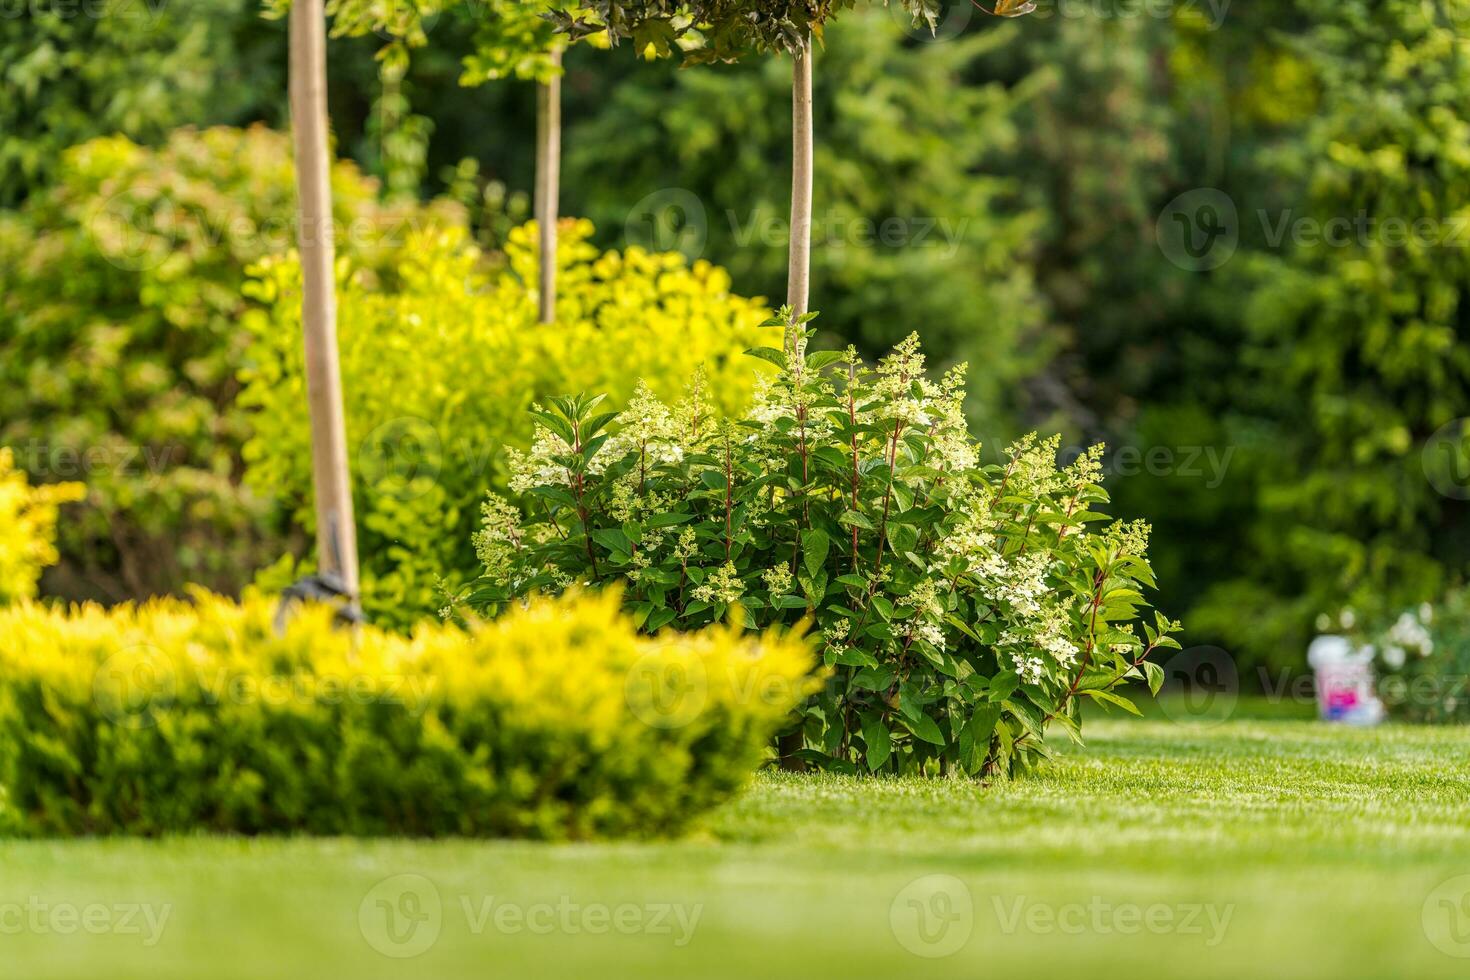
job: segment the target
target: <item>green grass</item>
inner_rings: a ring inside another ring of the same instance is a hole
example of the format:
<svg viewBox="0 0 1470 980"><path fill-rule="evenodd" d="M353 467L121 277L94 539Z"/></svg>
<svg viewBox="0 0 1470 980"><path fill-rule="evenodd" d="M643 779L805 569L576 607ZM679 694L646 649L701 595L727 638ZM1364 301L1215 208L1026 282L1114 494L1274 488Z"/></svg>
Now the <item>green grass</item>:
<svg viewBox="0 0 1470 980"><path fill-rule="evenodd" d="M112 978L349 976L462 978L599 977L1157 977L1465 977L1470 965L1431 943L1470 954L1470 903L1448 879L1470 874L1470 731L1392 728L1364 731L1267 718L1214 725L1177 725L1165 719L1092 723L1089 741L1034 779L987 788L956 781L880 781L768 774L691 838L673 843L559 846L518 843L199 839L0 843L0 951L7 976ZM143 935L118 933L95 912L97 933L62 934L46 917L15 930L15 907L148 904L168 917L154 946ZM380 900L421 920L403 948L391 945ZM622 928L596 932L598 909L624 916ZM536 917L535 925L494 917L502 904ZM373 947L399 952L434 939L416 959L393 959ZM433 889L415 907L402 885ZM917 909L926 909L931 946L918 931Z"/></svg>

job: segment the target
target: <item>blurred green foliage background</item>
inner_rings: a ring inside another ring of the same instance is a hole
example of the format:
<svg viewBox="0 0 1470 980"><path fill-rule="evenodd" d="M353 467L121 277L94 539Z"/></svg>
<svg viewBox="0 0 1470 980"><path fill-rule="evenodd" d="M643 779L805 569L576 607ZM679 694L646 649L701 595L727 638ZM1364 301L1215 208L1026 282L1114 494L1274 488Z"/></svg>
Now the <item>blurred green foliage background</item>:
<svg viewBox="0 0 1470 980"><path fill-rule="evenodd" d="M916 328L939 364L970 361L976 431L994 448L1029 429L1061 430L1074 450L1100 438L1113 446L1111 483L1121 515L1152 520L1163 608L1184 619L1188 643L1221 645L1249 664L1299 665L1315 616L1345 603L1394 606L1435 597L1464 578L1470 558L1470 475L1459 417L1470 413L1470 253L1470 0L1284 0L1266 6L1215 0L1046 2L1022 21L990 19L965 0L946 4L936 38L881 5L846 14L829 29L816 65L817 179L813 298L827 340L875 352ZM728 268L739 296L782 295L790 142L788 63L768 58L692 69L579 45L567 53L562 213L593 219L599 247L675 247ZM37 6L0 21L0 198L13 244L53 234L64 147L114 132L157 146L180 124L285 124L285 29L247 0L155 6L107 0L101 16L62 15ZM444 17L385 89L372 35L331 43L331 110L339 151L400 196L453 197L466 207L476 239L491 253L503 243L532 186L535 89L529 81L459 84L474 36ZM19 358L17 342L46 296L0 319L0 357ZM0 431L30 431L25 419L5 417ZM4 402L6 415L29 412L25 397Z"/></svg>

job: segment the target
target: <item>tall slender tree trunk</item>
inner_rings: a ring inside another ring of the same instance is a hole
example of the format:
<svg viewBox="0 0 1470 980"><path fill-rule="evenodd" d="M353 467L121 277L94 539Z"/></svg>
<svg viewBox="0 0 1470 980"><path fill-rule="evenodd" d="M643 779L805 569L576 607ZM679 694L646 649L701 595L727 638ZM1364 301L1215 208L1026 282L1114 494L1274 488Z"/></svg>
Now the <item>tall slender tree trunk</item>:
<svg viewBox="0 0 1470 980"><path fill-rule="evenodd" d="M290 95L298 200L298 239L303 281L302 321L313 460L313 476L320 574L337 577L339 586L355 607L358 591L358 566L337 344L334 269L334 246L326 100L326 36L323 0L294 0L290 14Z"/></svg>
<svg viewBox="0 0 1470 980"><path fill-rule="evenodd" d="M807 314L809 301L813 182L812 57L811 40L808 36L802 50L794 55L792 116L793 132L793 158L787 302L797 316ZM778 746L781 767L788 770L801 771L805 765L794 755L805 746L802 732L800 728L795 732L781 737ZM794 347L795 329L788 329L788 348Z"/></svg>
<svg viewBox="0 0 1470 980"><path fill-rule="evenodd" d="M793 58L793 159L787 302L798 316L807 313L809 300L813 186L812 47L809 37L801 50Z"/></svg>
<svg viewBox="0 0 1470 980"><path fill-rule="evenodd" d="M539 232L540 270L538 289L539 301L539 319L541 323L552 323L556 317L557 234L561 141L561 77L559 73L538 87L538 123L536 197L535 206ZM557 49L551 55L555 68L560 69L562 62L562 51Z"/></svg>

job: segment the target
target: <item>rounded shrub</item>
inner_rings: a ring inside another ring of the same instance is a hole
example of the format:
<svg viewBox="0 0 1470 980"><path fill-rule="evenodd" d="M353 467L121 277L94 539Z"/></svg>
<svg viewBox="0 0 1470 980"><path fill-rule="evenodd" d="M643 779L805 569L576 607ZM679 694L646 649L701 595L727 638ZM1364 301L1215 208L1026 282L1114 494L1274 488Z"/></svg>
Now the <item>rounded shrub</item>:
<svg viewBox="0 0 1470 980"><path fill-rule="evenodd" d="M641 638L613 595L538 602L467 632L443 624L422 628L410 639L374 629L337 630L326 607L305 608L280 626L275 603L256 597L238 605L200 592L193 601L163 600L105 610L91 604L62 612L23 602L0 615L0 830L30 836L208 832L504 836L557 839L674 833L740 788L763 757L768 740L809 689L810 649L795 634L770 632L761 639L734 629Z"/></svg>

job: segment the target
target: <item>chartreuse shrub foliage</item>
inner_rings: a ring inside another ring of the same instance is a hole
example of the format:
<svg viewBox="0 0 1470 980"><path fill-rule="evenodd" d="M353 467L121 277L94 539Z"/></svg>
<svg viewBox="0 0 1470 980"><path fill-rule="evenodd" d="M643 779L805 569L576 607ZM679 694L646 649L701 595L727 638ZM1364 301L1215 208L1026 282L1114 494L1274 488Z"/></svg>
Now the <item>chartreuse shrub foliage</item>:
<svg viewBox="0 0 1470 980"><path fill-rule="evenodd" d="M41 569L59 560L54 543L59 504L80 499L83 489L77 484L55 484L38 487L31 487L25 473L15 470L13 454L9 449L0 448L0 606L21 599L34 598Z"/></svg>
<svg viewBox="0 0 1470 980"><path fill-rule="evenodd" d="M277 631L275 603L254 597L239 605L199 592L192 603L170 599L106 610L90 604L62 612L24 603L0 612L0 829L26 835L211 832L516 836L556 839L673 833L739 788L762 758L770 737L810 687L811 650L796 634L771 632L760 638L731 627L692 635L639 636L613 595L540 601L467 632L443 624L426 626L409 639L368 627L356 632L333 629L328 608L305 609Z"/></svg>
<svg viewBox="0 0 1470 980"><path fill-rule="evenodd" d="M558 322L545 326L537 324L535 226L520 228L510 237L502 270L484 273L479 253L459 232L421 236L406 249L397 288L384 291L367 278L348 274L339 287L338 331L366 611L380 625L405 627L445 605L442 579L457 587L478 573L471 540L485 488L505 488L507 475L503 447L529 447L533 425L528 410L536 399L587 388L606 391L621 405L640 376L665 398L676 395L696 368L702 368L721 411L739 411L748 405L759 365L741 354L771 337L758 326L770 313L762 304L732 294L728 275L705 262L688 263L678 253L601 252L589 244L587 222L567 222L559 239ZM246 448L248 485L283 498L303 525L313 527L309 441L301 348L299 266L293 258L262 262L249 290L263 305L244 320L252 338L240 401L252 410L253 437ZM298 573L289 559L267 581L276 584Z"/></svg>
<svg viewBox="0 0 1470 980"><path fill-rule="evenodd" d="M160 149L146 148L121 137L96 139L65 152L56 183L12 214L0 215L0 443L14 448L18 465L41 480L80 479L87 483L88 501L61 530L62 565L47 582L58 595L112 600L180 590L189 581L232 592L285 548L269 496L242 488L240 451L249 427L234 403L237 370L248 339L239 322L247 304L240 291L248 264L291 246L295 237L295 189L288 137L260 127L176 131ZM339 249L367 270L390 272L413 227L454 225L458 216L450 207L378 204L376 185L345 163L332 171Z"/></svg>
<svg viewBox="0 0 1470 980"><path fill-rule="evenodd" d="M603 411L600 398L557 398L536 413L540 432L530 452L513 457L511 486L525 506L492 495L476 542L486 573L462 598L469 610L512 609L523 595L586 583L620 583L625 604L646 631L698 628L721 620L738 604L756 629L814 617L834 680L805 707L802 757L841 770L946 771L1006 775L1047 754L1046 733L1052 724L1079 738L1083 701L1133 708L1116 688L1138 678L1157 691L1163 671L1147 658L1159 647L1173 647L1175 625L1159 615L1135 626L1154 578L1146 557L1147 525L1104 521L1100 446L1058 469L1056 440L1024 438L997 465L982 465L963 416L964 368L928 380L916 335L902 343L872 371L851 351L806 353L805 317L789 326L786 346L751 351L780 369L745 416L721 421L700 386L672 408L642 388L622 415Z"/></svg>

